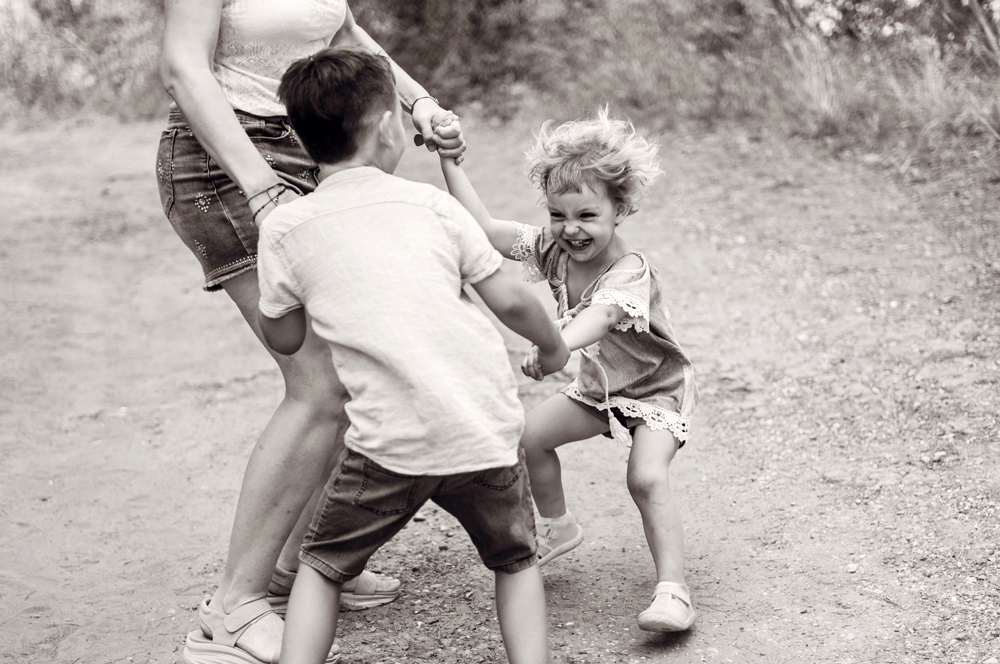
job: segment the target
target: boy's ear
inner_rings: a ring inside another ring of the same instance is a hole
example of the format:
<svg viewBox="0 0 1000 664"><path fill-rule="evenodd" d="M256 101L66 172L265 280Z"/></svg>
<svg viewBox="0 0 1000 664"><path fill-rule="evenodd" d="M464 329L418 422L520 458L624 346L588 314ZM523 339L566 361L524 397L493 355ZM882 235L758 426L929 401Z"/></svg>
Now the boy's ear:
<svg viewBox="0 0 1000 664"><path fill-rule="evenodd" d="M392 111L386 110L380 117L378 124L378 137L380 143L388 147L393 147L396 137L394 136L393 127L394 116Z"/></svg>

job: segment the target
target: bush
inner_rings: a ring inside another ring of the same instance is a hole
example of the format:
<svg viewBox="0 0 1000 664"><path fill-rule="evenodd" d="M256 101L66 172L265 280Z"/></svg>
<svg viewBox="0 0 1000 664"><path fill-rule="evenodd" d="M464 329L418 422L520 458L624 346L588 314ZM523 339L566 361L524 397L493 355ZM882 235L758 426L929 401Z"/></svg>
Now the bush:
<svg viewBox="0 0 1000 664"><path fill-rule="evenodd" d="M167 101L159 76L158 65L162 14L159 2L116 2L112 0L14 0L0 7L0 23L4 37L0 42L0 96L5 106L23 111L37 111L55 115L88 111L113 115L126 119L148 117L162 111Z"/></svg>
<svg viewBox="0 0 1000 664"><path fill-rule="evenodd" d="M1000 52L994 15L985 0L927 0L903 3L892 0L720 0L705 3L699 0L354 0L351 5L359 22L408 71L446 104L460 107L477 101L484 112L506 118L522 111L563 119L593 112L601 103L657 130L692 124L710 128L722 123L737 123L747 131L775 131L818 137L867 150L903 150L902 162L935 151L950 142L979 142L994 148L1000 140ZM159 114L167 102L157 75L162 12L159 0L8 0L0 8L0 103L7 110L67 114L88 110L135 118Z"/></svg>

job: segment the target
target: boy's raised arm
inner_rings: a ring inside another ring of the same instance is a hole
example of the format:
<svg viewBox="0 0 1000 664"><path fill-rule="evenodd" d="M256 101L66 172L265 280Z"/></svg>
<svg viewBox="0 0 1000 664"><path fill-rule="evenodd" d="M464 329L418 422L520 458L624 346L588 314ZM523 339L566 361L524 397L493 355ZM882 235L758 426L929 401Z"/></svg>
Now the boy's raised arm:
<svg viewBox="0 0 1000 664"><path fill-rule="evenodd" d="M471 214L486 234L493 247L506 258L513 259L512 250L518 238L517 230L511 222L492 218L488 210L476 192L466 174L453 158L441 157L441 163L442 171L450 194L456 198Z"/></svg>
<svg viewBox="0 0 1000 664"><path fill-rule="evenodd" d="M503 324L538 347L539 360L543 374L550 374L563 368L569 360L570 352L556 326L550 319L543 306L524 284L501 271L498 270L489 276L473 284L473 288L489 308Z"/></svg>

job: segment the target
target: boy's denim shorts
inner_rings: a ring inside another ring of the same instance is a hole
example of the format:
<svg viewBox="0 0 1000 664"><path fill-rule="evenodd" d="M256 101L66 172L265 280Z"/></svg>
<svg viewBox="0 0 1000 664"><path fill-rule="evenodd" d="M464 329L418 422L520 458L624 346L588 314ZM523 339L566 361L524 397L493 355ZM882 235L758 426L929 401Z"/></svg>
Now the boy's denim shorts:
<svg viewBox="0 0 1000 664"><path fill-rule="evenodd" d="M173 105L169 113L167 126L161 135L157 156L157 175L162 208L175 231L200 262L204 272L206 291L219 290L225 280L256 268L258 229L248 205L246 195L206 152L194 135L180 111ZM285 117L259 117L236 110L236 117L254 145L287 186L301 195L313 191L317 184L317 167L297 140Z"/></svg>
<svg viewBox="0 0 1000 664"><path fill-rule="evenodd" d="M514 466L446 476L408 476L388 470L361 454L348 449L341 456L326 486L299 554L300 560L334 581L343 582L360 574L373 554L400 531L427 501L431 500L457 518L470 537L486 567L495 571L515 573L536 565L535 529L532 502L523 451L519 447L519 462Z"/></svg>

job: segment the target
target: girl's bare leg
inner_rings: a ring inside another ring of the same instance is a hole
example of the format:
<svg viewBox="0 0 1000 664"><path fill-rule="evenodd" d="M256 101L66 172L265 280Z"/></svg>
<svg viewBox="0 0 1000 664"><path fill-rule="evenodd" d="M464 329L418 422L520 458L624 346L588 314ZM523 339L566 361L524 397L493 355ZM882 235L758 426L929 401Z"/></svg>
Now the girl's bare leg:
<svg viewBox="0 0 1000 664"><path fill-rule="evenodd" d="M645 425L639 425L636 430L628 463L627 478L628 489L641 514L643 526L655 567L658 582L672 582L684 584L684 551L683 528L680 513L672 494L668 475L670 463L679 448L679 441L668 431L652 431Z"/></svg>
<svg viewBox="0 0 1000 664"><path fill-rule="evenodd" d="M245 602L264 597L279 556L316 488L322 486L326 477L324 470L339 453L336 443L342 444L342 431L348 423L342 407L349 398L333 368L328 345L309 330L301 351L290 357L271 353L278 364L285 382L285 396L261 435L250 457L244 476L232 531L226 565L219 587L210 604L212 608L228 613ZM262 339L257 321L259 294L256 272L247 272L224 282L224 287L258 337ZM262 629L248 630L240 640L247 643L260 640L262 647L281 639L281 622L269 620ZM297 549L300 538L289 545Z"/></svg>
<svg viewBox="0 0 1000 664"><path fill-rule="evenodd" d="M561 465L555 449L567 443L586 439L609 430L608 422L594 417L587 413L582 406L562 393L558 393L530 411L527 415L521 443L525 450L533 498L540 515L547 518L559 517L567 512L561 477Z"/></svg>

